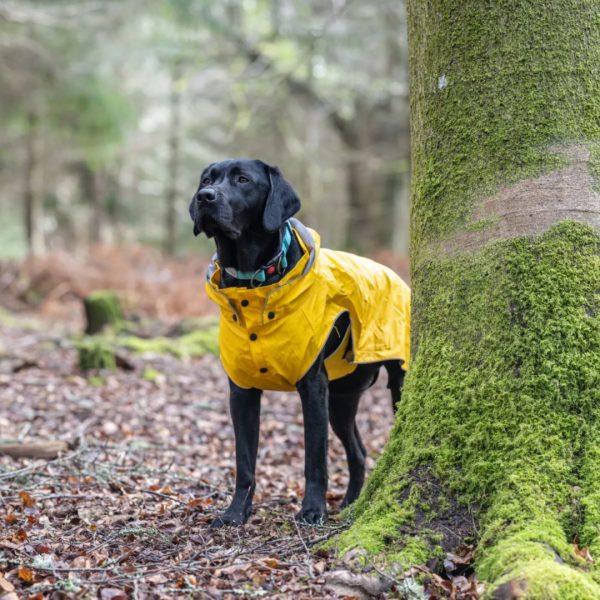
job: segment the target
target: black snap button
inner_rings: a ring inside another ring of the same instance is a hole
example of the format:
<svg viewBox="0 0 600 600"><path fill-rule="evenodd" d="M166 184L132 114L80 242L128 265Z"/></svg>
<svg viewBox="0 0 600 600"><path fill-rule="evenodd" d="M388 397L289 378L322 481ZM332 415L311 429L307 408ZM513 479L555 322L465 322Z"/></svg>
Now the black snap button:
<svg viewBox="0 0 600 600"><path fill-rule="evenodd" d="M259 369L261 373L266 373L268 372L268 368L264 367Z"/></svg>
<svg viewBox="0 0 600 600"><path fill-rule="evenodd" d="M250 334L249 338L251 341L255 341L257 338L258 337L257 334L253 333L251 334Z"/></svg>
<svg viewBox="0 0 600 600"><path fill-rule="evenodd" d="M245 299L241 301L241 305L244 307L248 306L249 305L249 301L246 299Z"/></svg>
<svg viewBox="0 0 600 600"><path fill-rule="evenodd" d="M275 317L275 313L273 312L269 312L268 315L267 315L269 319L273 319Z"/></svg>
<svg viewBox="0 0 600 600"><path fill-rule="evenodd" d="M234 314L232 316L233 321L237 321L237 316L238 315Z"/></svg>

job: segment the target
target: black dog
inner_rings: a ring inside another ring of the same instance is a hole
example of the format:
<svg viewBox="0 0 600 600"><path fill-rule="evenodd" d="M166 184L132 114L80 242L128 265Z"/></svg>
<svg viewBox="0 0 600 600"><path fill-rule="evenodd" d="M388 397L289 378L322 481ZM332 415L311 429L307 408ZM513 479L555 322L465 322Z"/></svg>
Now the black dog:
<svg viewBox="0 0 600 600"><path fill-rule="evenodd" d="M202 232L216 241L217 253L209 272L207 291L221 306L221 352L230 387L230 408L236 439L236 487L230 506L212 525L242 525L251 514L259 431L261 389L297 389L301 398L305 431L305 493L298 519L307 523L321 523L326 519L327 459L328 420L345 448L349 467L349 483L342 506L348 505L358 497L364 481L366 451L356 426L355 419L360 396L375 380L381 366L386 368L394 408L399 401L404 375L401 365L409 356L395 356L365 364L351 365L355 340L352 310L342 310L328 326L325 342L315 355L307 357L309 368L290 384L260 385L260 377L274 377L272 365L287 364L293 369L295 350L301 362L305 354L305 340L299 337L299 327L295 324L283 333L291 357L286 359L287 349L276 356L261 357L270 368L247 361L256 361L257 338L274 326L279 314L269 294L281 284L301 280L316 267L312 262L317 251L310 249L312 233L292 217L300 209L300 200L278 169L257 160L228 160L209 165L202 173L199 187L190 205L195 236ZM344 363L353 368L349 374L330 380L326 361L340 352ZM248 313L258 303L245 299L253 289L261 292L262 312ZM228 352L226 362L224 345L233 343L234 339L249 346ZM398 277L386 270L385 278ZM340 253L353 260L367 260ZM392 304L392 299L384 298L384 304ZM321 253L333 253L322 248ZM279 321L279 336L283 321Z"/></svg>

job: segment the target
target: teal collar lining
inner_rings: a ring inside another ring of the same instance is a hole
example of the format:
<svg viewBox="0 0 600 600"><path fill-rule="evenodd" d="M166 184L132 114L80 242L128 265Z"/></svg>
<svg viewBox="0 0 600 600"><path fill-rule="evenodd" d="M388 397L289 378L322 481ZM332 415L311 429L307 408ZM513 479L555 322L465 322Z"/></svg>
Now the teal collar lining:
<svg viewBox="0 0 600 600"><path fill-rule="evenodd" d="M231 276L239 280L246 280L250 282L250 287L255 287L256 283L260 284L265 282L268 277L276 273L282 273L287 267L287 252L290 246L292 239L292 227L289 220L285 224L283 230L280 250L267 264L252 272L248 272L240 271L232 267L225 267L225 271Z"/></svg>

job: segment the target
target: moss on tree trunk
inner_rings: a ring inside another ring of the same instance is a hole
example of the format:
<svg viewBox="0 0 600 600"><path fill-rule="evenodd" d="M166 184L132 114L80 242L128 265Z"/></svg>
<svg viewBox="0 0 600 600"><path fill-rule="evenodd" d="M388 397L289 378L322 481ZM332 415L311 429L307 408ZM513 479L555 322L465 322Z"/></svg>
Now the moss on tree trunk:
<svg viewBox="0 0 600 600"><path fill-rule="evenodd" d="M600 127L600 3L581 0L507 0L491 3L455 0L409 0L413 177L412 253L413 267L413 358L391 440L353 511L355 522L337 541L341 551L356 545L409 567L470 539L477 543L477 571L491 597L510 599L517 590L526 598L563 599L600 598L600 569L576 555L572 542L589 547L594 558L600 559L600 197L597 186Z"/></svg>

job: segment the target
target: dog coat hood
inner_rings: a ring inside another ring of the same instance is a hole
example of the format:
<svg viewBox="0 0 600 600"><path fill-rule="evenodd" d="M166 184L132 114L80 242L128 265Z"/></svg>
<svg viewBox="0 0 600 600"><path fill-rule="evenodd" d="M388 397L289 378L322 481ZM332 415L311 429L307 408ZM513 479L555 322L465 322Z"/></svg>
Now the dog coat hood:
<svg viewBox="0 0 600 600"><path fill-rule="evenodd" d="M349 350L347 340L342 340L336 352L325 360L325 364L330 381L353 372L358 364L394 359L402 360L404 369L408 368L410 348L410 289L402 279L390 269L371 260L344 252L320 248L320 235L291 218L292 230L303 250L303 257L279 282L255 288L237 287L220 288L221 268L215 256L209 267L206 284L207 295L219 305L221 311L219 341L221 360L228 376L240 387L287 391L294 390L298 381L305 375L323 348L338 316L344 312L350 313L352 346Z"/></svg>

